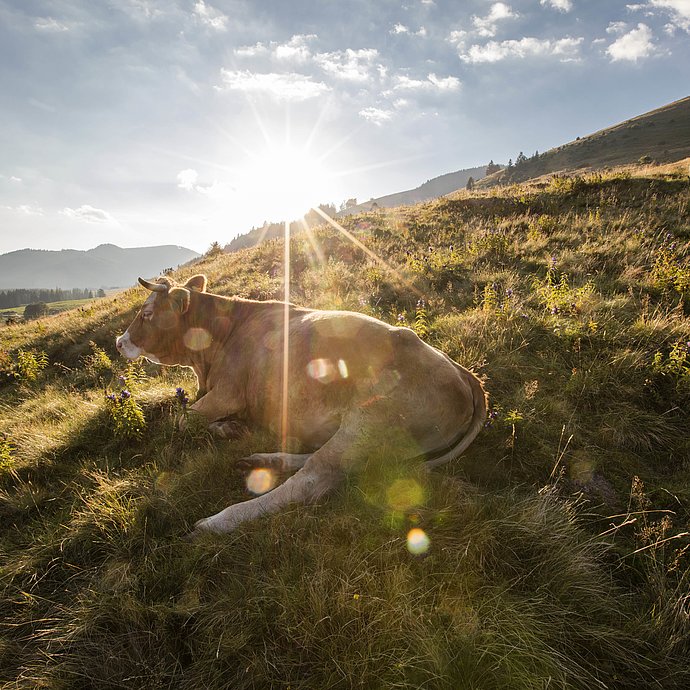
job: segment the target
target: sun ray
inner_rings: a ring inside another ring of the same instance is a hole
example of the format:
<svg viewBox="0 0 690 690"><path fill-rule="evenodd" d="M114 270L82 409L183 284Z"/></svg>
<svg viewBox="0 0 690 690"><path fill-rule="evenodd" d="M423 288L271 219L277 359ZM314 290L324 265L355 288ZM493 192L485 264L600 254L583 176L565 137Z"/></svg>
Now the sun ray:
<svg viewBox="0 0 690 690"><path fill-rule="evenodd" d="M287 453L288 425L288 399L289 383L288 378L289 356L289 336L290 282L290 226L289 221L285 221L284 230L284 313L283 336L283 359L281 425L281 450Z"/></svg>
<svg viewBox="0 0 690 690"><path fill-rule="evenodd" d="M393 276L420 297L422 294L414 284L402 275L399 271L370 249L340 224L318 207L312 209L343 235L351 242L360 249L375 262L381 265Z"/></svg>

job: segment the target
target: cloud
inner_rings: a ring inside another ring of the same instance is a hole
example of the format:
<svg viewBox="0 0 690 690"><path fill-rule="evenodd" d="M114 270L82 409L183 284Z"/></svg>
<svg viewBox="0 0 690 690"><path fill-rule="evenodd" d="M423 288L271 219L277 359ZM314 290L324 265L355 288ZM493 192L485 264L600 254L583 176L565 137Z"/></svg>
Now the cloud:
<svg viewBox="0 0 690 690"><path fill-rule="evenodd" d="M309 76L296 73L254 73L247 70L242 71L221 69L221 76L225 89L269 96L280 101L293 101L297 102L312 99L330 91L330 87L322 82L315 81Z"/></svg>
<svg viewBox="0 0 690 690"><path fill-rule="evenodd" d="M540 0L541 5L545 6L548 5L562 12L570 12L573 8L573 4L571 0Z"/></svg>
<svg viewBox="0 0 690 690"><path fill-rule="evenodd" d="M114 218L107 212L101 209L96 208L89 205L83 205L75 209L67 207L60 211L60 214L76 220L92 223L105 223L116 222Z"/></svg>
<svg viewBox="0 0 690 690"><path fill-rule="evenodd" d="M37 18L34 23L34 26L37 30L48 33L57 33L69 31L70 27L66 24L58 21L50 17L45 18Z"/></svg>
<svg viewBox="0 0 690 690"><path fill-rule="evenodd" d="M5 205L0 206L0 208L17 213L25 215L34 216L43 216L44 212L42 208L36 206L26 205L22 205L14 207Z"/></svg>
<svg viewBox="0 0 690 690"><path fill-rule="evenodd" d="M198 172L193 169L186 169L179 172L177 175L178 188L184 189L188 191L193 191L198 180Z"/></svg>
<svg viewBox="0 0 690 690"><path fill-rule="evenodd" d="M678 28L690 33L690 0L650 0L649 6L662 9L668 12L671 16L671 27ZM669 28L668 26L666 31L670 33Z"/></svg>
<svg viewBox="0 0 690 690"><path fill-rule="evenodd" d="M410 30L405 26L399 23L398 23L393 26L389 33L394 34L403 34L410 33Z"/></svg>
<svg viewBox="0 0 690 690"><path fill-rule="evenodd" d="M627 30L628 26L627 22L620 21L615 22L610 22L606 30L607 33L612 34L612 33L621 34Z"/></svg>
<svg viewBox="0 0 690 690"><path fill-rule="evenodd" d="M514 18L520 16L513 11L511 7L501 2L497 2L492 5L488 15L485 17L472 16L472 22L478 35L485 37L492 37L496 35L498 22L505 19Z"/></svg>
<svg viewBox="0 0 690 690"><path fill-rule="evenodd" d="M199 173L194 169L186 169L179 172L176 177L177 181L177 187L185 190L189 192L196 192L213 199L217 199L222 197L232 191L232 188L216 180L211 184L199 184Z"/></svg>
<svg viewBox="0 0 690 690"><path fill-rule="evenodd" d="M529 57L558 56L565 60L577 59L579 55L579 48L584 38L566 38L557 40L541 39L530 37L524 37L519 40L509 40L501 42L492 41L483 46L473 45L466 54L460 56L463 61L472 63L495 62L511 58L523 59Z"/></svg>
<svg viewBox="0 0 690 690"><path fill-rule="evenodd" d="M299 62L305 62L311 56L311 52L307 44L308 42L317 38L316 34L309 34L305 35L293 35L291 39L285 44L273 44L275 57L280 60L295 60Z"/></svg>
<svg viewBox="0 0 690 690"><path fill-rule="evenodd" d="M218 10L211 6L206 4L203 0L198 0L194 6L193 13L201 23L210 28L217 31L223 31L227 30L228 17Z"/></svg>
<svg viewBox="0 0 690 690"><path fill-rule="evenodd" d="M258 42L252 46L244 46L234 49L234 54L239 57L254 57L260 55L266 54L270 49L262 42Z"/></svg>
<svg viewBox="0 0 690 690"><path fill-rule="evenodd" d="M349 81L358 82L364 82L370 79L372 70L379 56L378 49L362 49L356 50L348 48L344 51L336 51L316 54L313 59L323 71L332 76Z"/></svg>
<svg viewBox="0 0 690 690"><path fill-rule="evenodd" d="M610 57L612 62L621 61L628 61L637 62L637 60L648 57L654 54L656 50L652 40L652 33L649 27L643 23L639 23L637 28L621 36L608 47L606 51Z"/></svg>
<svg viewBox="0 0 690 690"><path fill-rule="evenodd" d="M360 116L378 126L379 126L391 120L393 115L392 111L373 107L369 107L359 111Z"/></svg>
<svg viewBox="0 0 690 690"><path fill-rule="evenodd" d="M404 75L396 75L394 80L393 91L411 91L415 90L428 91L436 90L439 91L456 91L460 89L461 83L459 79L453 76L444 77L444 78L439 77L431 72L426 79L420 80L410 78Z"/></svg>
<svg viewBox="0 0 690 690"><path fill-rule="evenodd" d="M564 62L579 60L580 47L584 40L581 36L577 38L568 37L556 40L546 39L539 39L532 37L524 37L519 40L508 40L500 42L492 41L482 46L473 44L466 53L460 54L460 58L466 63L493 63L508 59L523 59L531 57L557 57Z"/></svg>

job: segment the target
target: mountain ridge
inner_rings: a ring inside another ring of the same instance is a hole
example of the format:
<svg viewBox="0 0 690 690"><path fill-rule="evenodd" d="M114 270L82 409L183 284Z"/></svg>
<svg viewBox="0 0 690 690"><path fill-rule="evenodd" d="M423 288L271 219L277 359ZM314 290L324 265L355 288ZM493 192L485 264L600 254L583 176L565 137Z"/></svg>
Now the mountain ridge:
<svg viewBox="0 0 690 690"><path fill-rule="evenodd" d="M0 255L0 289L16 289L20 288L125 287L134 283L139 276L152 277L167 268L179 266L200 256L197 252L177 245L123 248L113 244L105 243L88 250L63 249L59 250L49 250L25 248Z"/></svg>

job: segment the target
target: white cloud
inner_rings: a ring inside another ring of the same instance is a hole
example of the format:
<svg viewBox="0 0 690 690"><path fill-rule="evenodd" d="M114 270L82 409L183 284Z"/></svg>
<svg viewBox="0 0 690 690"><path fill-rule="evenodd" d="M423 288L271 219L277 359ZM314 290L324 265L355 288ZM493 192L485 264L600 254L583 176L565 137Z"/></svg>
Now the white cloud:
<svg viewBox="0 0 690 690"><path fill-rule="evenodd" d="M303 101L311 99L331 90L325 83L315 81L309 76L296 73L255 73L245 70L240 71L221 69L221 76L226 89L269 96L281 101Z"/></svg>
<svg viewBox="0 0 690 690"><path fill-rule="evenodd" d="M263 42L258 42L252 46L244 46L234 49L234 54L239 57L254 57L258 55L266 54L269 49Z"/></svg>
<svg viewBox="0 0 690 690"><path fill-rule="evenodd" d="M554 8L562 12L569 12L573 9L573 5L571 0L540 0L542 6L549 5Z"/></svg>
<svg viewBox="0 0 690 690"><path fill-rule="evenodd" d="M314 34L306 35L293 35L291 39L285 44L278 44L274 46L274 54L277 59L282 60L294 60L300 62L304 62L310 57L311 52L307 44L310 41L318 37Z"/></svg>
<svg viewBox="0 0 690 690"><path fill-rule="evenodd" d="M198 180L198 172L193 169L186 169L181 171L177 175L177 186L188 191L193 191Z"/></svg>
<svg viewBox="0 0 690 690"><path fill-rule="evenodd" d="M203 0L199 0L195 3L193 13L201 23L210 28L217 31L224 31L227 29L228 17L218 10L211 6L206 4Z"/></svg>
<svg viewBox="0 0 690 690"><path fill-rule="evenodd" d="M451 76L441 78L431 72L424 80L413 79L403 75L396 75L393 87L394 91L411 91L415 90L430 91L434 90L443 91L456 91L460 89L461 83L458 78Z"/></svg>
<svg viewBox="0 0 690 690"><path fill-rule="evenodd" d="M421 2L423 5L432 6L436 4L435 1L436 0L421 0Z"/></svg>
<svg viewBox="0 0 690 690"><path fill-rule="evenodd" d="M543 57L556 56L563 62L579 60L580 45L585 40L581 37L575 38L568 37L556 40L546 39L539 39L532 37L524 37L519 40L508 40L500 42L492 41L482 46L478 45L471 46L468 51L459 57L465 62L472 63L493 63L510 58L517 59L522 59L530 57Z"/></svg>
<svg viewBox="0 0 690 690"><path fill-rule="evenodd" d="M96 208L89 205L83 205L75 209L67 207L60 211L60 214L73 219L76 220L92 223L107 223L116 222L114 218L107 212L101 209Z"/></svg>
<svg viewBox="0 0 690 690"><path fill-rule="evenodd" d="M652 33L650 29L647 25L640 23L636 28L621 36L608 47L606 51L613 62L618 61L630 61L635 62L640 59L648 57L654 54L656 50L652 40Z"/></svg>
<svg viewBox="0 0 690 690"><path fill-rule="evenodd" d="M66 24L58 21L50 17L45 18L37 18L33 25L37 30L49 33L57 33L69 31L70 27Z"/></svg>
<svg viewBox="0 0 690 690"><path fill-rule="evenodd" d="M232 191L231 188L216 180L211 184L199 184L199 173L194 169L186 169L179 172L176 177L177 181L177 187L185 190L189 192L195 192L214 199L220 198Z"/></svg>
<svg viewBox="0 0 690 690"><path fill-rule="evenodd" d="M17 213L25 215L34 216L43 216L44 212L42 208L36 206L26 205L22 205L14 207L4 205L0 207L0 208Z"/></svg>
<svg viewBox="0 0 690 690"><path fill-rule="evenodd" d="M610 22L607 28L606 27L606 32L610 34L614 33L617 34L622 34L627 30L628 26L627 22L620 21L615 22Z"/></svg>
<svg viewBox="0 0 690 690"><path fill-rule="evenodd" d="M518 17L518 14L514 12L510 6L502 2L496 2L491 7L489 13L486 17L482 17L472 16L472 22L478 35L486 37L494 37L497 31L497 23L501 20Z"/></svg>
<svg viewBox="0 0 690 690"><path fill-rule="evenodd" d="M690 33L690 0L651 0L649 4L652 7L663 9L671 15L671 25ZM665 31L669 32L668 27Z"/></svg>
<svg viewBox="0 0 690 690"><path fill-rule="evenodd" d="M405 34L412 35L420 37L427 37L427 30L423 25L420 29L415 32L412 31L406 26L398 23L391 29L389 33L394 35Z"/></svg>
<svg viewBox="0 0 690 690"><path fill-rule="evenodd" d="M348 48L344 51L338 51L323 53L319 53L314 56L315 61L323 71L335 77L354 82L364 82L370 80L372 68L380 53L375 49L362 49L356 50Z"/></svg>
<svg viewBox="0 0 690 690"><path fill-rule="evenodd" d="M378 126L379 126L391 120L393 115L392 111L373 107L369 107L359 111L360 116Z"/></svg>

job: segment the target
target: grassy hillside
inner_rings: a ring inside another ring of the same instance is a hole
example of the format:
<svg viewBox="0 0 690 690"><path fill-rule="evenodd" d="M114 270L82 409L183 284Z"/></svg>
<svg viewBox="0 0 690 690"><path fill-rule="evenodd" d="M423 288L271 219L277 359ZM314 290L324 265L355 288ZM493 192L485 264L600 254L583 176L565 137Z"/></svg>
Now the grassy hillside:
<svg viewBox="0 0 690 690"><path fill-rule="evenodd" d="M580 170L593 170L645 161L663 163L681 160L690 156L690 96L587 136L579 137L574 141L547 151L516 166L502 170L482 180L478 186L487 188L497 184L520 182L551 173Z"/></svg>
<svg viewBox="0 0 690 690"><path fill-rule="evenodd" d="M237 460L250 452L268 450L276 440L259 433L238 442L217 442L193 424L181 433L175 421L184 411L176 387L195 392L188 372L120 362L113 343L145 298L141 288L100 300L91 308L0 330L0 686L16 688L465 688L495 690L510 688L687 688L690 684L690 435L690 197L686 162L635 175L625 172L557 179L547 186L515 186L346 218L347 228L398 271L395 277L331 228L292 239L292 300L310 306L354 309L415 328L422 337L485 376L492 406L486 428L462 458L427 476L401 460L409 443L402 429L388 430L375 457L364 458L340 494L316 507L296 507L244 526L232 535L209 535L192 544L182 539L196 520L248 495ZM259 298L280 297L282 246L276 239L252 250L204 258L193 270L205 271L215 292ZM412 528L424 530L429 542L425 553L410 552L406 538Z"/></svg>
<svg viewBox="0 0 690 690"><path fill-rule="evenodd" d="M48 309L53 312L60 312L69 310L88 305L94 302L94 298L87 298L89 299L73 300L66 300L55 302L51 302L47 303ZM23 315L24 309L27 305L0 309L0 317L10 314L16 314Z"/></svg>

